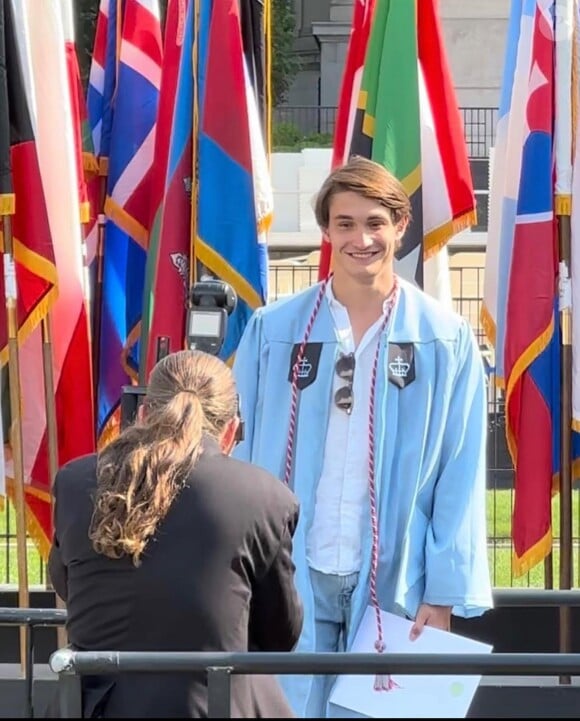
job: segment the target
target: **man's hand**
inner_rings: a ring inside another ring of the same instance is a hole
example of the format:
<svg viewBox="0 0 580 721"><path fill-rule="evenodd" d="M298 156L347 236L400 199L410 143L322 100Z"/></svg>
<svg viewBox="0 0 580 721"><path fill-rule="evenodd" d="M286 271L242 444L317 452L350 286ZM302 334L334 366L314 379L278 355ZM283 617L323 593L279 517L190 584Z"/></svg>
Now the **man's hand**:
<svg viewBox="0 0 580 721"><path fill-rule="evenodd" d="M441 629L446 631L450 630L451 606L439 606L427 604L422 604L419 608L414 624L411 629L409 637L412 641L416 640L422 632L425 625Z"/></svg>

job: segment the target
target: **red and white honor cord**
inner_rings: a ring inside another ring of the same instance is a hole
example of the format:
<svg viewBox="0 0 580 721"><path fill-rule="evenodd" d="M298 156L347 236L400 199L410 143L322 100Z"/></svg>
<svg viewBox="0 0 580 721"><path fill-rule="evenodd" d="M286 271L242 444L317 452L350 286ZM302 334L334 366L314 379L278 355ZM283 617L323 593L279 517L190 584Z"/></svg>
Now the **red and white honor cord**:
<svg viewBox="0 0 580 721"><path fill-rule="evenodd" d="M378 599L377 583L379 547L378 510L375 476L375 445L374 441L376 384L381 345L381 337L390 319L398 294L398 281L397 276L387 299L384 318L379 331L379 339L377 344L372 368L369 410L368 489L369 493L372 539L370 585L370 596L376 619L377 633L375 648L378 653L383 653L386 648L383 635L381 612ZM298 373L312 329L319 312L330 277L322 282L297 355L292 369L291 404L284 482L289 485L293 466L297 419L298 393ZM376 674L374 685L374 690L389 690L398 687L389 674Z"/></svg>

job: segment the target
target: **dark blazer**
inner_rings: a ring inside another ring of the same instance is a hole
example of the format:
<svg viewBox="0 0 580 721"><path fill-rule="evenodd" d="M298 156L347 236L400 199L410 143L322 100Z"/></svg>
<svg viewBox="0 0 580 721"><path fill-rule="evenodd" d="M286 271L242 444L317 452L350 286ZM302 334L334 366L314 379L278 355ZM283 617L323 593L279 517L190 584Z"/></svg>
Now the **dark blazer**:
<svg viewBox="0 0 580 721"><path fill-rule="evenodd" d="M135 567L127 556L117 561L95 553L88 538L96 481L96 455L76 459L59 470L55 483L55 536L49 559L49 573L56 592L67 602L69 643L78 650L238 651L291 651L299 639L304 613L293 582L292 541L299 514L297 499L285 485L265 471L222 454L214 441L210 441L152 540L148 544L140 566ZM207 685L205 674L148 674L85 678L83 689L84 717L148 717L152 718L207 717ZM274 676L233 676L232 681L232 717L290 717L294 716Z"/></svg>

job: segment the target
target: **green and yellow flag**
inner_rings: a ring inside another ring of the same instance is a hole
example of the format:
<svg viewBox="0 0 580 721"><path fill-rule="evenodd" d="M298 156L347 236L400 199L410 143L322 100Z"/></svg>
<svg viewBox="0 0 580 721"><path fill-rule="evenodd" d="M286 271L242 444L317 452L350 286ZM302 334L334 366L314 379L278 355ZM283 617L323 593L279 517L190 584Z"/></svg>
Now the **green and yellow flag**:
<svg viewBox="0 0 580 721"><path fill-rule="evenodd" d="M397 257L397 273L423 287L425 261L436 256L454 234L476 222L475 201L461 118L449 69L435 0L365 0L356 5L344 74L334 142L333 164L338 165L354 154L373 159L388 168L403 184L411 199L413 217ZM323 244L319 276L324 277L330 270L329 249Z"/></svg>

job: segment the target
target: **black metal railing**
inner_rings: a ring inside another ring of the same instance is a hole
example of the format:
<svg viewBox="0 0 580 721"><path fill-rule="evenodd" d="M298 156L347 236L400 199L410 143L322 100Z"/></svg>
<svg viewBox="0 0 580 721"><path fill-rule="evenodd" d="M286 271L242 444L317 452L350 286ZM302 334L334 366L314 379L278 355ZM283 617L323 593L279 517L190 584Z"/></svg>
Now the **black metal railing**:
<svg viewBox="0 0 580 721"><path fill-rule="evenodd" d="M276 107L273 112L273 135L274 147L279 146L285 148L302 140L317 139L322 143L331 143L336 121L337 108L332 106L324 106L289 105ZM460 112L463 122L464 132L469 158L488 158L489 148L494 144L498 113L496 107L461 107Z"/></svg>
<svg viewBox="0 0 580 721"><path fill-rule="evenodd" d="M24 718L34 718L33 690L34 668L35 630L40 627L55 626L65 626L67 614L66 610L60 609L18 608L9 608L1 607L0 612L0 626L19 626L23 632L21 636L21 644L24 639L24 652L21 657L22 675L25 685L25 697Z"/></svg>
<svg viewBox="0 0 580 721"><path fill-rule="evenodd" d="M285 145L284 141L290 140L294 137L304 137L314 135L329 135L331 140L335 127L337 108L332 106L280 106L274 109L272 118L273 124L274 146L278 143Z"/></svg>
<svg viewBox="0 0 580 721"><path fill-rule="evenodd" d="M65 649L56 652L51 659L51 669L59 675L60 709L63 718L82 718L81 676L85 674L111 674L141 672L175 673L180 672L206 672L208 680L208 718L231 718L231 676L239 674L272 674L276 675L299 674L342 674L359 675L396 673L413 675L420 674L443 675L539 675L548 676L558 674L580 675L580 653L563 654L555 653L447 654L345 653L230 653L190 652L77 652Z"/></svg>

